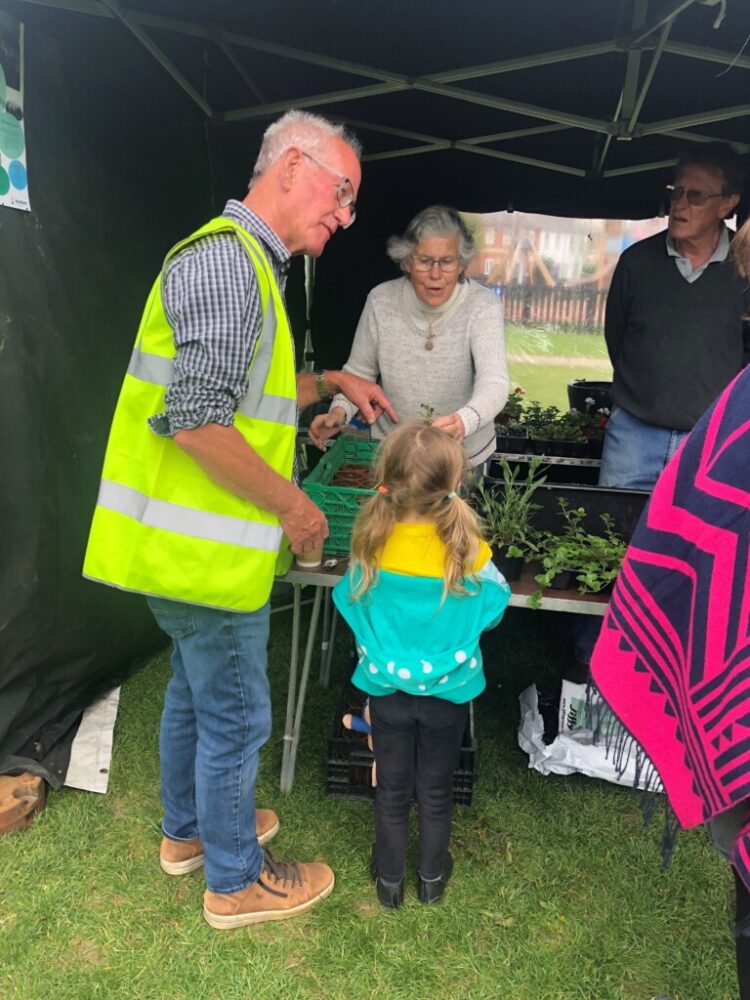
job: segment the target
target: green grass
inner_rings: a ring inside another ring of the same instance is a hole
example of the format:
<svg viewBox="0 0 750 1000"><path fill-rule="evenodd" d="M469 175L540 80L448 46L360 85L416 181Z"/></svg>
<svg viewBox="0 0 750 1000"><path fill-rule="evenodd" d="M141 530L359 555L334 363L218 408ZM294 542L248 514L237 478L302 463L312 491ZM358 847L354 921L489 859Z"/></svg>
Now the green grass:
<svg viewBox="0 0 750 1000"><path fill-rule="evenodd" d="M711 851L701 830L682 834L669 869L660 868L659 823L644 833L637 798L625 789L581 777L543 777L530 769L516 742L519 691L533 679L554 674L568 642L569 616L513 609L485 646L489 689L477 703L479 762L473 808L457 811L454 826L455 875L441 904L430 909L418 904L410 882L404 907L393 913L378 906L366 871L373 830L370 803L324 798L326 739L346 670L346 647L341 637L331 689L309 688L295 788L286 799L278 791L290 624L288 612L273 617L270 663L275 708L273 737L263 752L258 802L278 809L282 825L273 847L279 856L328 860L337 874L333 897L302 918L229 932L214 932L202 921L202 873L172 879L160 873L157 730L168 665L164 654L124 685L107 797L64 789L50 794L48 807L26 834L0 837L0 995L6 1000L76 1000L130 998L141 1000L434 1000L647 1000L659 992L684 1000L723 1000L735 996L729 869Z"/></svg>
<svg viewBox="0 0 750 1000"><path fill-rule="evenodd" d="M510 325L505 328L506 347L509 358L509 368L512 386L519 385L525 389L527 400L535 400L564 409L568 408L566 384L573 379L600 380L611 381L612 372L603 335L595 333L576 333Z"/></svg>

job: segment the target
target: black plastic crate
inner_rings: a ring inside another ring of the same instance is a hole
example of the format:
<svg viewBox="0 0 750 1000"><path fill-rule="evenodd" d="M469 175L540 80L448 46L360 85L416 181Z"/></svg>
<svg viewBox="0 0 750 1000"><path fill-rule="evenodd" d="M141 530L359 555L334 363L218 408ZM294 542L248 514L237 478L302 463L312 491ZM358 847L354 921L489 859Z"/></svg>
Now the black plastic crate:
<svg viewBox="0 0 750 1000"><path fill-rule="evenodd" d="M367 744L367 735L344 729L341 720L346 713L360 714L366 697L362 692L348 684L339 702L327 744L326 796L340 798L373 799L375 791L371 781L374 756ZM453 805L470 806L472 802L473 787L477 756L477 741L475 737L473 703L469 703L468 718L453 782Z"/></svg>
<svg viewBox="0 0 750 1000"><path fill-rule="evenodd" d="M546 482L539 487L532 500L542 508L535 514L534 524L538 529L554 531L561 526L559 500L563 498L570 507L583 506L588 514L583 523L589 533L601 534L603 526L599 515L605 513L612 517L615 529L628 543L651 493L647 491ZM486 477L487 488L502 488L498 479Z"/></svg>
<svg viewBox="0 0 750 1000"><path fill-rule="evenodd" d="M547 483L554 484L588 485L593 486L598 484L600 461L578 461L561 458L555 458L554 463L546 463L543 470ZM519 481L525 480L528 467L529 453L523 454L514 454L507 452L501 452L512 468L519 467ZM492 458L489 463L488 473L490 480L502 480L502 468L498 459Z"/></svg>

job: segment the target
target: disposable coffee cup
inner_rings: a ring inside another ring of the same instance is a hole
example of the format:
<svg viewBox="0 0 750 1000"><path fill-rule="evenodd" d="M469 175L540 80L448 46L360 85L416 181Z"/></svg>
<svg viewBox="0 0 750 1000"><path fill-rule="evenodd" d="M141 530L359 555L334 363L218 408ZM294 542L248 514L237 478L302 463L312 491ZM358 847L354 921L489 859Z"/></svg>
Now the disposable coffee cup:
<svg viewBox="0 0 750 1000"><path fill-rule="evenodd" d="M317 547L298 554L296 558L298 567L303 568L315 568L320 566L322 562L323 550L322 544Z"/></svg>

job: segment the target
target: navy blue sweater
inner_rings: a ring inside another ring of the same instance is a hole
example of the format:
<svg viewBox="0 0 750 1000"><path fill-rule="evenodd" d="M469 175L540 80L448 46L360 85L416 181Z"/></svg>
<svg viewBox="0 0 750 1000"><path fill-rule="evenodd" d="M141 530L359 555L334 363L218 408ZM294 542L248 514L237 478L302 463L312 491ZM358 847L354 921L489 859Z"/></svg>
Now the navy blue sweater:
<svg viewBox="0 0 750 1000"><path fill-rule="evenodd" d="M731 259L710 264L699 278L691 284L684 279L666 248L666 236L663 232L632 245L621 256L614 273L606 308L605 336L614 372L613 401L646 423L676 430L690 430L706 409L750 359L750 324L742 318L750 315L750 285L737 274Z"/></svg>

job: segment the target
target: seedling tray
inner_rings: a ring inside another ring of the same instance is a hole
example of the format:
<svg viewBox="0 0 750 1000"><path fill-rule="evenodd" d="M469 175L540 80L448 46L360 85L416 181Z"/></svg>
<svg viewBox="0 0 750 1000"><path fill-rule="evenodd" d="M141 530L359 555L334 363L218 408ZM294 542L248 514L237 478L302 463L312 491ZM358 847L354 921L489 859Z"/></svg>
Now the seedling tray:
<svg viewBox="0 0 750 1000"><path fill-rule="evenodd" d="M345 465L372 465L379 441L342 435L324 455L302 485L304 491L326 516L329 528L329 535L324 546L325 554L349 554L353 524L362 506L375 491L371 489L333 485L333 481L338 470Z"/></svg>

